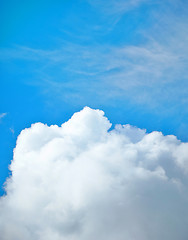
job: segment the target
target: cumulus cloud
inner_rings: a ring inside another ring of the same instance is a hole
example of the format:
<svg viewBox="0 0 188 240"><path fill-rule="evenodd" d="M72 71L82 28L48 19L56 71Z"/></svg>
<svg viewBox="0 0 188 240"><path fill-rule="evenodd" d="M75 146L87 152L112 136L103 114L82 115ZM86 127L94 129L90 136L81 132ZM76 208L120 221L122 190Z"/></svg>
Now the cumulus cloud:
<svg viewBox="0 0 188 240"><path fill-rule="evenodd" d="M79 240L107 240L148 240L153 239L186 240L188 235L188 211L187 207L188 201L188 143L183 143L174 136L165 136L159 132L146 133L146 131L130 125L118 125L111 129L111 124L105 116L103 111L95 110L86 107L81 111L74 114L70 120L59 126L50 126L40 123L33 124L30 128L23 130L18 137L13 159L10 168L13 175L6 181L6 195L0 199L0 231L2 240Z"/></svg>

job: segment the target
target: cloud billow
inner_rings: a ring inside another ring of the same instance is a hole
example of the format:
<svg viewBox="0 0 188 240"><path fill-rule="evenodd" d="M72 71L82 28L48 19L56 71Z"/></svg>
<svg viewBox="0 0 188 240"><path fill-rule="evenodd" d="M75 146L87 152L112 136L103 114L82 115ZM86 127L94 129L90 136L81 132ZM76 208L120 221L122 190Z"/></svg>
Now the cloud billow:
<svg viewBox="0 0 188 240"><path fill-rule="evenodd" d="M14 156L10 168L13 175L6 181L6 195L0 199L0 231L2 240L79 240L97 240L126 240L156 240L160 239L171 240L186 240L188 235L188 211L187 207L188 201L188 143L183 143L173 135L165 136L159 132L146 133L146 131L130 125L118 125L110 131L111 124L104 115L103 111L95 110L86 107L81 111L74 114L70 120L59 127L55 125L49 126L39 123L34 124L29 128L22 131L17 140L17 144L14 150Z"/></svg>

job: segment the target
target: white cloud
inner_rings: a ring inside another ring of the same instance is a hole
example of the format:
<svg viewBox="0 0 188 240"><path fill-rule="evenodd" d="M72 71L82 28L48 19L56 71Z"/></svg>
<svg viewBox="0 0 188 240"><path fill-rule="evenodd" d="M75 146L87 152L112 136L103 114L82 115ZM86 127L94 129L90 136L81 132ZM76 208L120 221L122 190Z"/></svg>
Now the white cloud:
<svg viewBox="0 0 188 240"><path fill-rule="evenodd" d="M183 143L174 136L165 136L159 132L146 133L145 131L129 125L117 125L113 130L109 130L111 125L103 112L86 107L82 111L75 113L71 119L60 127L54 125L50 127L41 123L34 124L29 128L22 131L18 138L13 160L10 167L13 176L7 181L7 195L0 199L0 231L2 240L76 240L80 239L85 240L91 239L112 240L148 240L152 239L179 240L186 240L188 233L187 227L188 223L188 193L187 189L188 185L188 143Z"/></svg>
<svg viewBox="0 0 188 240"><path fill-rule="evenodd" d="M0 116L0 120L6 116L8 114L6 113L1 113Z"/></svg>

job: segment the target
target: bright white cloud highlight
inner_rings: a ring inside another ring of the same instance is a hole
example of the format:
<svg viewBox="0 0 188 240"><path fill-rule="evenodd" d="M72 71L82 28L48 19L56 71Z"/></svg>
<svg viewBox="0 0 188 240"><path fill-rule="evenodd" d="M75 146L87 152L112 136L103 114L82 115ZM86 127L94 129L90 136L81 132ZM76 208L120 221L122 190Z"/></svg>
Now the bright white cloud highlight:
<svg viewBox="0 0 188 240"><path fill-rule="evenodd" d="M156 240L160 239L171 240L186 240L188 235L188 188L188 143L183 143L174 136L165 136L159 132L146 133L145 131L129 125L117 125L114 130L110 130L111 124L101 111L86 107L82 111L75 113L71 119L60 127L54 125L50 127L41 123L34 124L29 128L22 131L18 138L13 160L11 164L12 177L8 180L6 185L7 195L0 199L0 231L2 240L88 240L126 240Z"/></svg>

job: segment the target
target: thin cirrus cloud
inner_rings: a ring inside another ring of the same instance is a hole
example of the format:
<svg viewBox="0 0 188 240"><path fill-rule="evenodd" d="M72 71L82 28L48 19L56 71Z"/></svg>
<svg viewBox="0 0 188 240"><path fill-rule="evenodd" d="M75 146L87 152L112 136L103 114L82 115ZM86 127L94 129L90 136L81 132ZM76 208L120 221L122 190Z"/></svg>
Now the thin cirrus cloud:
<svg viewBox="0 0 188 240"><path fill-rule="evenodd" d="M107 15L121 15L128 11L129 11L132 9L137 8L144 3L147 3L147 0L130 0L126 1L122 0L117 1L113 0L109 1L103 1L105 0L99 1L100 0L94 1L88 0L88 3L95 7L99 10L106 14Z"/></svg>
<svg viewBox="0 0 188 240"><path fill-rule="evenodd" d="M70 120L64 123L59 127L55 125L49 126L39 123L34 124L29 128L22 131L17 140L17 144L14 150L14 157L10 167L13 175L6 181L6 195L0 199L0 231L2 240L58 240L62 239L73 240L81 239L120 240L126 239L145 240L155 239L186 240L188 233L187 227L188 223L188 193L187 189L188 183L188 143L183 143L173 135L165 136L160 132L145 133L146 131L130 125L117 125L111 131L111 124L102 111L85 107L82 111L75 113Z"/></svg>
<svg viewBox="0 0 188 240"><path fill-rule="evenodd" d="M20 54L23 60L38 62L39 66L35 69L37 81L30 83L42 86L46 93L50 89L50 93L63 98L63 93L67 89L66 95L73 92L83 95L87 98L87 92L91 90L91 93L100 97L106 100L117 98L122 99L126 98L135 103L153 106L161 106L165 102L171 104L175 102L181 105L187 104L188 101L187 94L188 87L187 82L187 47L179 49L175 47L181 39L174 39L173 46L167 46L152 40L146 46L103 47L93 47L93 49L73 44L66 45L66 49L62 49L51 51L37 50L26 47L22 47L18 50L19 54L15 50L16 58ZM72 101L71 94L68 98Z"/></svg>
<svg viewBox="0 0 188 240"><path fill-rule="evenodd" d="M113 44L106 43L102 41L100 44L93 44L92 41L88 45L73 41L68 42L64 41L60 47L51 50L37 49L26 46L18 46L14 49L3 49L0 57L5 60L16 59L21 59L26 62L30 61L34 63L34 69L30 70L35 76L35 80L31 80L31 84L35 84L42 87L44 93L49 93L54 96L71 101L75 98L77 102L84 97L87 101L91 95L98 95L98 99L105 101L109 103L111 99L125 99L137 104L156 108L160 109L164 106L174 107L174 103L178 108L183 107L186 112L185 107L188 101L187 93L188 89L187 72L187 60L188 53L187 40L188 36L187 11L181 0L177 6L177 1L161 3L159 0L158 5L162 8L157 10L152 10L150 14L151 25L146 27L139 25L134 31L142 40L134 44L129 43ZM149 5L148 1L128 1L129 5L135 8L143 4ZM102 3L97 3L93 4L100 10L108 9L109 4L116 5L115 1L108 4ZM111 25L111 17L105 12L107 24L109 19ZM121 14L116 10L118 16L126 15L126 11ZM106 27L101 21L101 28L105 31ZM115 25L112 23L114 33L115 34ZM94 30L96 25L89 26ZM118 4L122 5L121 0ZM124 9L122 6L118 8ZM117 7L109 9L116 9Z"/></svg>
<svg viewBox="0 0 188 240"><path fill-rule="evenodd" d="M7 114L8 113L0 113L0 120L4 118Z"/></svg>

